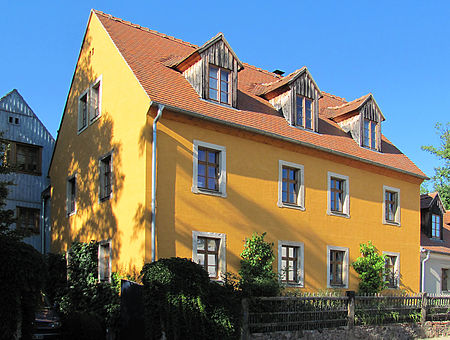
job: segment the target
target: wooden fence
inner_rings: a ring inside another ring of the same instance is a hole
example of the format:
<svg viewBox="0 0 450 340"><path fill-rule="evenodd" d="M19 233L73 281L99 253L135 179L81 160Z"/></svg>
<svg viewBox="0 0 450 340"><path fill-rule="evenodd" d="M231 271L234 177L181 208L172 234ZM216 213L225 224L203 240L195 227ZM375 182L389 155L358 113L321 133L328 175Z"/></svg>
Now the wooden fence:
<svg viewBox="0 0 450 340"><path fill-rule="evenodd" d="M424 322L428 320L450 320L450 296L437 296L424 294L407 296L357 295L352 291L348 291L345 296L330 295L326 296L275 297L265 298L243 299L242 304L243 315L242 330L242 339L247 339L250 333L259 333L281 331L291 331L328 328L344 326L351 328L355 325L380 324L403 322Z"/></svg>

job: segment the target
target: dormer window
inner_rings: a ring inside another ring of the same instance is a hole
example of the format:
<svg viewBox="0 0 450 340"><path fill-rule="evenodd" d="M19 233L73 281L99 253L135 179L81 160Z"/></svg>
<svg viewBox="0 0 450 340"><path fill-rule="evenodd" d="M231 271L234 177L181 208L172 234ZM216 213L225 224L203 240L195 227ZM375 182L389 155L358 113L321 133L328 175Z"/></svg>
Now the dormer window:
<svg viewBox="0 0 450 340"><path fill-rule="evenodd" d="M364 135L363 144L364 146L372 149L376 149L376 134L377 122L368 119L364 119Z"/></svg>
<svg viewBox="0 0 450 340"><path fill-rule="evenodd" d="M216 66L210 65L209 70L209 99L210 99L226 104L230 104L230 71L224 69Z"/></svg>
<svg viewBox="0 0 450 340"><path fill-rule="evenodd" d="M440 215L434 214L432 214L432 237L437 239L441 239L441 220Z"/></svg>
<svg viewBox="0 0 450 340"><path fill-rule="evenodd" d="M297 126L299 126L312 130L313 128L313 103L311 99L301 96L297 96L296 99L296 118L295 122Z"/></svg>

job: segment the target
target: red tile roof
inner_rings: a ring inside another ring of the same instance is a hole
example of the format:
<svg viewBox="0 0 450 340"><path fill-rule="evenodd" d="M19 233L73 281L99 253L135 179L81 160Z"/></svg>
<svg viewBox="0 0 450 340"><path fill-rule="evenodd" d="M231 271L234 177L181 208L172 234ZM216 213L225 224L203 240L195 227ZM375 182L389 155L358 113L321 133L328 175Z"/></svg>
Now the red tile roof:
<svg viewBox="0 0 450 340"><path fill-rule="evenodd" d="M94 11L104 27L151 100L171 108L193 113L202 117L252 131L265 134L329 152L396 170L422 178L427 176L386 138L382 137L382 153L362 148L335 123L323 115L319 115L319 133L304 130L289 125L282 115L267 101L254 93L255 87L283 80L289 77L281 77L275 74L244 63L244 69L238 73L238 110L201 99L193 88L181 73L167 66L168 62L173 64L175 60L181 60L198 48L197 46L100 12ZM319 105L329 102L345 101L327 94L319 101ZM318 110L323 113L323 107Z"/></svg>

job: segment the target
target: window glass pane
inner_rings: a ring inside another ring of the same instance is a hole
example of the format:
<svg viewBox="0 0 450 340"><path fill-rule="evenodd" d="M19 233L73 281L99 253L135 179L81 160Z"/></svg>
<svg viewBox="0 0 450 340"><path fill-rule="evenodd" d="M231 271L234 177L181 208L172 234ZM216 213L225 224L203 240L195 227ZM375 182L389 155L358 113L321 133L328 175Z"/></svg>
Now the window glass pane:
<svg viewBox="0 0 450 340"><path fill-rule="evenodd" d="M282 176L283 178L287 178L288 176L288 169L284 168L282 170Z"/></svg>
<svg viewBox="0 0 450 340"><path fill-rule="evenodd" d="M211 266L216 266L216 256L213 254L208 254L208 265Z"/></svg>
<svg viewBox="0 0 450 340"><path fill-rule="evenodd" d="M208 251L216 251L216 240L214 239L208 239Z"/></svg>
<svg viewBox="0 0 450 340"><path fill-rule="evenodd" d="M217 277L217 273L216 268L215 266L208 266L208 272L210 277Z"/></svg>
<svg viewBox="0 0 450 340"><path fill-rule="evenodd" d="M212 179L216 178L216 168L214 167L210 167L212 166L208 167L208 177L210 178L214 178Z"/></svg>
<svg viewBox="0 0 450 340"><path fill-rule="evenodd" d="M282 196L282 200L283 202L287 202L287 192L285 191L283 191Z"/></svg>
<svg viewBox="0 0 450 340"><path fill-rule="evenodd" d="M211 66L210 67L210 71L209 76L214 78L218 79L218 68Z"/></svg>
<svg viewBox="0 0 450 340"><path fill-rule="evenodd" d="M203 238L197 238L197 249L200 250L204 250L205 248L205 239Z"/></svg>
<svg viewBox="0 0 450 340"><path fill-rule="evenodd" d="M229 97L228 93L222 92L221 91L221 96L220 101L223 103L228 103L229 101Z"/></svg>
<svg viewBox="0 0 450 340"><path fill-rule="evenodd" d="M289 202L290 203L296 203L296 196L295 192L290 192L289 195L290 195Z"/></svg>
<svg viewBox="0 0 450 340"><path fill-rule="evenodd" d="M282 190L283 192L287 192L288 183L285 181L283 181L282 184Z"/></svg>
<svg viewBox="0 0 450 340"><path fill-rule="evenodd" d="M218 153L209 151L208 154L208 162L211 163L216 163L216 154Z"/></svg>
<svg viewBox="0 0 450 340"><path fill-rule="evenodd" d="M197 254L197 260L199 265L204 266L205 260L204 262L205 257L204 259L204 254Z"/></svg>
<svg viewBox="0 0 450 340"><path fill-rule="evenodd" d="M294 248L291 248L290 246L289 251L289 257L292 257L290 258L294 257Z"/></svg>
<svg viewBox="0 0 450 340"><path fill-rule="evenodd" d="M205 161L206 159L206 151L202 149L199 149L198 152L198 159L201 161Z"/></svg>
<svg viewBox="0 0 450 340"><path fill-rule="evenodd" d="M230 81L229 80L229 72L225 71L226 70L221 70L221 81L226 82Z"/></svg>
<svg viewBox="0 0 450 340"><path fill-rule="evenodd" d="M221 91L227 93L228 93L228 83L226 82L221 81Z"/></svg>
<svg viewBox="0 0 450 340"><path fill-rule="evenodd" d="M295 180L295 175L296 171L291 169L290 171L289 169L289 179L294 180Z"/></svg>
<svg viewBox="0 0 450 340"><path fill-rule="evenodd" d="M208 189L212 190L216 190L216 185L215 181L210 181L212 180L208 181Z"/></svg>
<svg viewBox="0 0 450 340"><path fill-rule="evenodd" d="M205 165L201 164L199 164L198 167L198 175L205 176Z"/></svg>
<svg viewBox="0 0 450 340"><path fill-rule="evenodd" d="M218 97L218 91L210 88L209 91L209 97L212 99L216 99L217 101Z"/></svg>
<svg viewBox="0 0 450 340"><path fill-rule="evenodd" d="M291 193L295 193L295 183L289 183L289 192Z"/></svg>
<svg viewBox="0 0 450 340"><path fill-rule="evenodd" d="M198 176L198 186L201 187L205 187L206 185L206 180L204 176Z"/></svg>
<svg viewBox="0 0 450 340"><path fill-rule="evenodd" d="M282 257L286 257L286 253L287 251L285 246L282 246ZM283 262L285 262L284 260Z"/></svg>

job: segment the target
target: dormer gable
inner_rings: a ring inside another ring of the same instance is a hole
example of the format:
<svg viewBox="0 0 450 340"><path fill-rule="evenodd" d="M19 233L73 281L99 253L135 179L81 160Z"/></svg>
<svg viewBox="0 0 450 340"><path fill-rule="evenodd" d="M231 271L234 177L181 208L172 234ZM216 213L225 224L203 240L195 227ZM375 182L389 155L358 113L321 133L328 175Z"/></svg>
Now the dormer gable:
<svg viewBox="0 0 450 340"><path fill-rule="evenodd" d="M225 38L223 33L219 33L203 45L195 50L186 57L172 66L183 74L199 95L203 99L209 100L237 108L237 98L238 72L244 68L243 64L236 55Z"/></svg>
<svg viewBox="0 0 450 340"><path fill-rule="evenodd" d="M318 118L319 108L318 101L322 94L319 88L306 67L304 67L287 76L269 84L264 84L257 89L257 94L270 102L272 106L281 112L290 125L318 132Z"/></svg>
<svg viewBox="0 0 450 340"><path fill-rule="evenodd" d="M377 151L381 151L381 122L385 120L385 118L371 93L366 95L352 101L336 107L331 107L327 109L326 115L337 123L345 132L350 133L353 139L361 146Z"/></svg>
<svg viewBox="0 0 450 340"><path fill-rule="evenodd" d="M434 193L421 194L420 197L421 221L421 228L422 232L424 232L426 236L433 239L442 240L443 238L444 217L446 213L445 208L438 192L432 192Z"/></svg>

